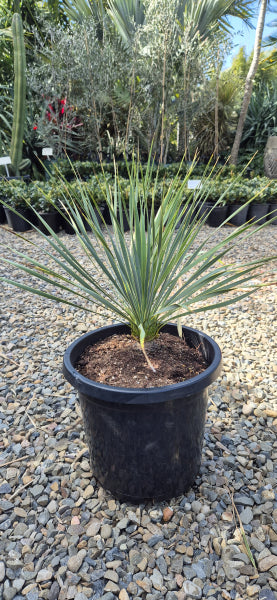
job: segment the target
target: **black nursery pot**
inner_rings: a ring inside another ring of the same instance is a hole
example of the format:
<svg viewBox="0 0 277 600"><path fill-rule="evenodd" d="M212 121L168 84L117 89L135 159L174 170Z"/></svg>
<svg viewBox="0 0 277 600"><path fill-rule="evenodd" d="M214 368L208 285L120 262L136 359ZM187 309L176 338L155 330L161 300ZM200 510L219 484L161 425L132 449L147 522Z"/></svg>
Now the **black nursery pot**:
<svg viewBox="0 0 277 600"><path fill-rule="evenodd" d="M204 372L189 380L169 386L145 389L123 388L97 383L81 375L74 367L85 348L111 335L131 333L128 325L120 324L102 328L86 334L72 343L65 353L63 371L65 378L78 390L93 474L104 488L110 491L118 499L135 503L147 500L167 500L182 494L193 484L200 467L208 395L207 388L219 376L221 369L221 353L217 344L205 334L187 327L183 327L183 335L190 346L200 348L209 365ZM176 325L166 325L162 331L177 335Z"/></svg>
<svg viewBox="0 0 277 600"><path fill-rule="evenodd" d="M66 215L63 215L61 211L59 214L59 224L61 227L65 232L66 233L70 235L75 235L75 230L67 219Z"/></svg>
<svg viewBox="0 0 277 600"><path fill-rule="evenodd" d="M17 214L10 209L6 207L4 209L8 225L14 230L12 231L20 232L24 232L31 229L33 227L24 219L28 219L31 223L34 222L34 215L30 209L20 208L16 208Z"/></svg>
<svg viewBox="0 0 277 600"><path fill-rule="evenodd" d="M94 209L94 213L98 222L98 224L101 226L103 224L103 220L102 218L105 208L103 205L98 205L98 207ZM92 228L85 217L85 215L82 215L83 222L85 227L86 231L91 232L92 230Z"/></svg>
<svg viewBox="0 0 277 600"><path fill-rule="evenodd" d="M219 227L224 222L227 217L228 206L215 206L210 213L207 218L207 224L211 227Z"/></svg>
<svg viewBox="0 0 277 600"><path fill-rule="evenodd" d="M6 222L6 216L4 208L0 203L0 224L2 224Z"/></svg>
<svg viewBox="0 0 277 600"><path fill-rule="evenodd" d="M228 214L228 216L231 216L230 220L229 218L229 223L235 226L240 226L246 223L247 219L248 211L248 205L247 205L242 208L241 208L240 212L233 216L232 215L242 206L238 204L231 204L233 205L229 205Z"/></svg>
<svg viewBox="0 0 277 600"><path fill-rule="evenodd" d="M44 220L52 229L57 234L60 228L60 223L59 214L56 210L52 212L40 213L40 215ZM37 219L37 223L36 225L40 231L46 235L50 235L49 231L48 230L44 224L39 220L41 219Z"/></svg>
<svg viewBox="0 0 277 600"><path fill-rule="evenodd" d="M112 223L109 209L106 205L103 211L103 218L107 225L111 225ZM129 230L129 225L128 220L124 212L123 215L123 226L124 232L130 231ZM119 220L119 214L118 212L117 217Z"/></svg>
<svg viewBox="0 0 277 600"><path fill-rule="evenodd" d="M269 207L269 213L271 213L272 214L268 214L267 219L268 220L272 219L274 216L275 220L273 221L272 221L271 225L273 225L277 226L277 203L275 204L270 204Z"/></svg>
<svg viewBox="0 0 277 600"><path fill-rule="evenodd" d="M267 215L269 208L269 204L256 204L254 203L249 205L248 220L252 220L252 222L256 222L259 221L259 225L263 224L265 223L267 219Z"/></svg>

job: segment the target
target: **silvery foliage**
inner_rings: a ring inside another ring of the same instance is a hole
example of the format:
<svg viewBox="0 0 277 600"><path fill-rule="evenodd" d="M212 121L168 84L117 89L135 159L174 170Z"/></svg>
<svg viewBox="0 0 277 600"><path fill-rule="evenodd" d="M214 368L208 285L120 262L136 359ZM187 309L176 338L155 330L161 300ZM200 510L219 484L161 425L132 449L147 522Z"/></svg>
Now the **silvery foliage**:
<svg viewBox="0 0 277 600"><path fill-rule="evenodd" d="M43 145L54 146L56 155L75 144L75 152L91 158L104 154L119 153L123 150L130 150L138 145L149 150L154 136L154 151L158 153L163 142L165 159L169 143L176 141L177 121L183 117L185 111L189 129L201 102L201 95L217 57L217 43L201 41L197 35L192 35L189 24L176 20L177 0L169 3L165 0L145 0L145 25L137 27L131 45L126 47L111 25L103 27L103 38L99 39L97 28L92 18L67 30L52 25L48 27L47 38L51 43L43 44L37 36L37 62L29 67L28 82L36 107L38 128ZM71 106L69 118L73 119L77 116L82 125L75 134L66 128L54 128L45 117L48 101L67 97L67 104Z"/></svg>
<svg viewBox="0 0 277 600"><path fill-rule="evenodd" d="M118 81L124 80L128 75L128 66L120 50L118 40L107 32L102 44L98 39L96 28L92 20L76 26L70 31L65 31L58 27L51 27L50 35L51 39L51 46L38 48L37 56L43 57L36 64L29 68L29 85L33 92L39 118L39 129L44 145L55 145L57 151L57 143L60 132L54 132L54 141L51 137L52 126L45 117L48 103L58 98L67 98L67 105L71 107L68 118L72 120L77 116L82 125L78 130L79 136L78 143L79 151L85 154L99 149L100 129L102 136L108 126L116 127L113 121L113 106L114 102L113 95Z"/></svg>

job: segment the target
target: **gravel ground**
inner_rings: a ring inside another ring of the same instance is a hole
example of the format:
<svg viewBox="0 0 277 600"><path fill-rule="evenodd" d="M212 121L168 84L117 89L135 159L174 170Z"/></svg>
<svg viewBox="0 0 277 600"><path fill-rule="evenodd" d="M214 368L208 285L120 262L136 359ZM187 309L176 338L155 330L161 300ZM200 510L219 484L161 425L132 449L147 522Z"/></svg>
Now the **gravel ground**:
<svg viewBox="0 0 277 600"><path fill-rule="evenodd" d="M1 286L2 328L0 398L0 598L4 600L85 600L102 599L183 600L207 598L211 600L277 600L277 440L276 377L277 373L276 314L277 296L276 287L267 287L233 307L190 317L187 324L209 333L219 344L223 353L223 373L211 387L201 470L194 487L184 496L172 499L171 503L132 505L121 504L99 486L91 473L76 394L61 374L62 356L68 344L85 331L112 322L108 315L101 313L92 318L83 312L32 296L10 286ZM252 242L241 244L236 260L249 259L276 252L277 227L267 226ZM251 553L247 552L231 499L232 494ZM75 237L61 234L64 240L78 254ZM30 241L38 240L35 231L25 234ZM265 268L259 278L267 281L269 268ZM0 236L6 244L9 237L3 228ZM222 230L214 234L219 240L227 232ZM21 241L13 237L13 245L20 247ZM205 236L211 231L207 226L200 235ZM1 275L11 268L1 265ZM18 272L17 276L26 282L26 277ZM30 244L29 252L36 253Z"/></svg>

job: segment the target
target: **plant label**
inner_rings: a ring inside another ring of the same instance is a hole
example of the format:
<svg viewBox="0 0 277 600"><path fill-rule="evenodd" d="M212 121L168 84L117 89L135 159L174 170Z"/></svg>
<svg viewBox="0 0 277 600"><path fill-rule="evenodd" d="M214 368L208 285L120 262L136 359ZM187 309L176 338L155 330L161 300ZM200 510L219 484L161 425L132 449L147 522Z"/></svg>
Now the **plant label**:
<svg viewBox="0 0 277 600"><path fill-rule="evenodd" d="M201 180L199 179L189 179L187 183L188 187L188 189L196 189L200 187L201 185Z"/></svg>
<svg viewBox="0 0 277 600"><path fill-rule="evenodd" d="M9 156L4 156L6 157L1 157L0 160L0 165L5 165L6 173L9 178L9 172L7 166L9 164L11 164L11 160Z"/></svg>
<svg viewBox="0 0 277 600"><path fill-rule="evenodd" d="M42 156L46 156L48 157L53 155L53 149L51 148L42 148Z"/></svg>

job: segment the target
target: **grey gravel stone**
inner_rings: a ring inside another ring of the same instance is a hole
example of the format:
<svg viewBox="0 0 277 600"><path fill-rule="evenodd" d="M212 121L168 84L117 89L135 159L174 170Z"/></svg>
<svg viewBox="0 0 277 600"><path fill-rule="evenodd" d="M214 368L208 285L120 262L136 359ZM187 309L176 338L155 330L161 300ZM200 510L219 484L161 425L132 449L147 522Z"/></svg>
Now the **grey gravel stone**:
<svg viewBox="0 0 277 600"><path fill-rule="evenodd" d="M46 581L48 581L52 578L53 574L52 571L51 571L47 569L41 569L38 573L36 579L36 580L38 583Z"/></svg>
<svg viewBox="0 0 277 600"><path fill-rule="evenodd" d="M192 580L196 575L196 571L190 566L185 566L183 569L183 573L184 577L188 580Z"/></svg>
<svg viewBox="0 0 277 600"><path fill-rule="evenodd" d="M29 600L38 600L39 596L39 590L36 588L35 588L31 590L26 594L26 599Z"/></svg>
<svg viewBox="0 0 277 600"><path fill-rule="evenodd" d="M202 597L202 590L199 586L194 583L190 581L185 581L183 585L183 589L187 596L188 597L198 600L200 600Z"/></svg>
<svg viewBox="0 0 277 600"><path fill-rule="evenodd" d="M87 600L87 596L83 593L82 592L78 592L76 595L74 600Z"/></svg>
<svg viewBox="0 0 277 600"><path fill-rule="evenodd" d="M18 538L22 538L26 532L28 528L26 524L22 522L20 523L18 523L14 529L13 533L14 537Z"/></svg>
<svg viewBox="0 0 277 600"><path fill-rule="evenodd" d="M240 518L242 522L244 525L248 525L253 519L253 513L250 507L246 507L240 514Z"/></svg>
<svg viewBox="0 0 277 600"><path fill-rule="evenodd" d="M16 590L18 593L23 587L25 582L23 578L18 578L20 579L14 579L13 582L13 586Z"/></svg>
<svg viewBox="0 0 277 600"><path fill-rule="evenodd" d="M160 591L162 589L163 585L163 577L159 570L154 568L153 573L150 578L152 582L152 584L155 589Z"/></svg>
<svg viewBox="0 0 277 600"><path fill-rule="evenodd" d="M2 561L0 561L0 584L5 578L5 563Z"/></svg>
<svg viewBox="0 0 277 600"><path fill-rule="evenodd" d="M16 589L12 587L7 587L9 588L4 589L3 596L3 600L13 600L17 593Z"/></svg>
<svg viewBox="0 0 277 600"><path fill-rule="evenodd" d="M111 537L112 533L112 529L110 525L108 524L104 524L101 528L101 538L103 539L107 539Z"/></svg>
<svg viewBox="0 0 277 600"><path fill-rule="evenodd" d="M251 506L255 505L254 504L254 499L250 497L243 495L235 494L234 497L234 501L236 505Z"/></svg>
<svg viewBox="0 0 277 600"><path fill-rule="evenodd" d="M150 547L154 547L157 543L162 541L163 539L163 535L153 535L148 541L148 546Z"/></svg>
<svg viewBox="0 0 277 600"><path fill-rule="evenodd" d="M81 567L81 566L86 555L86 550L84 549L82 550L81 550L75 555L69 558L67 565L68 569L74 573L77 573Z"/></svg>
<svg viewBox="0 0 277 600"><path fill-rule="evenodd" d="M180 574L182 572L183 564L183 558L181 557L176 557L172 560L171 565L171 572Z"/></svg>
<svg viewBox="0 0 277 600"><path fill-rule="evenodd" d="M265 590L261 590L259 594L259 600L276 600L276 595L272 590L268 589L263 589Z"/></svg>
<svg viewBox="0 0 277 600"><path fill-rule="evenodd" d="M175 592L171 591L169 592L167 592L166 597L165 595L166 600L178 600L178 597Z"/></svg>
<svg viewBox="0 0 277 600"><path fill-rule="evenodd" d="M168 567L165 559L164 556L161 556L156 559L156 564L160 573L164 576L167 575L168 569Z"/></svg>
<svg viewBox="0 0 277 600"><path fill-rule="evenodd" d="M57 600L59 595L60 589L60 587L57 581L54 581L52 584L50 589L49 592L48 600Z"/></svg>
<svg viewBox="0 0 277 600"><path fill-rule="evenodd" d="M128 525L129 520L128 518L124 518L120 520L117 524L118 529L122 530L126 529L126 528Z"/></svg>
<svg viewBox="0 0 277 600"><path fill-rule="evenodd" d="M37 498L43 494L44 489L42 485L36 485L31 488L30 489L31 494L36 498Z"/></svg>
<svg viewBox="0 0 277 600"><path fill-rule="evenodd" d="M0 494L10 494L12 490L11 485L8 483L4 483L0 485Z"/></svg>

